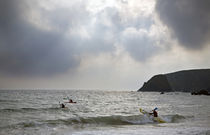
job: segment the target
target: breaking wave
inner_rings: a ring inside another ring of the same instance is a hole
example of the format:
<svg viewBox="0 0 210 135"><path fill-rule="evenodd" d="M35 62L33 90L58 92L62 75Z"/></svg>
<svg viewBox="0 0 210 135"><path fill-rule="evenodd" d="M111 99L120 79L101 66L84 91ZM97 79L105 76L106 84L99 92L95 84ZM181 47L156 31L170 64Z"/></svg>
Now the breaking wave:
<svg viewBox="0 0 210 135"><path fill-rule="evenodd" d="M89 117L85 118L81 117L77 117L68 119L65 119L51 120L45 121L49 124L58 124L56 123L68 125L77 124L95 124L112 125L134 125L145 124L158 123L143 115L136 115L128 116L114 115L112 116L107 116ZM175 123L183 121L188 118L180 115L175 114L177 115L171 115L163 116L162 118L168 123Z"/></svg>
<svg viewBox="0 0 210 135"><path fill-rule="evenodd" d="M105 126L112 125L137 125L152 124L156 123L157 124L159 123L155 122L147 117L143 115L136 115L128 116L114 115L112 116L107 116L89 117L78 117L66 119L47 120L40 121L34 122L23 122L12 125L7 126L9 127L3 127L6 128L25 128L32 127L51 126L49 127L56 126L63 126L84 125L86 124L95 126L96 125L101 125ZM179 115L172 115L168 116L163 116L162 118L168 122L166 123L174 123L179 122L186 119L186 117Z"/></svg>

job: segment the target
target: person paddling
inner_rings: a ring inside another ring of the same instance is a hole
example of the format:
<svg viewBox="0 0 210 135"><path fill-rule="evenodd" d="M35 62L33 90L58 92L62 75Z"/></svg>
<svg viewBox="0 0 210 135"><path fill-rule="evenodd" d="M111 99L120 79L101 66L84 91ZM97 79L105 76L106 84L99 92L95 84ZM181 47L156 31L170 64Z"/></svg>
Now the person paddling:
<svg viewBox="0 0 210 135"><path fill-rule="evenodd" d="M73 100L71 99L69 99L69 103L73 103Z"/></svg>
<svg viewBox="0 0 210 135"><path fill-rule="evenodd" d="M148 114L155 116L153 117L158 117L158 114L156 110L159 109L157 107L153 110L152 111L154 112Z"/></svg>
<svg viewBox="0 0 210 135"><path fill-rule="evenodd" d="M77 103L75 102L71 99L70 98L68 102L64 102L67 103Z"/></svg>
<svg viewBox="0 0 210 135"><path fill-rule="evenodd" d="M61 107L61 108L65 108L65 106L62 102Z"/></svg>
<svg viewBox="0 0 210 135"><path fill-rule="evenodd" d="M60 104L60 101L59 103L61 108L66 108L65 104L63 103Z"/></svg>

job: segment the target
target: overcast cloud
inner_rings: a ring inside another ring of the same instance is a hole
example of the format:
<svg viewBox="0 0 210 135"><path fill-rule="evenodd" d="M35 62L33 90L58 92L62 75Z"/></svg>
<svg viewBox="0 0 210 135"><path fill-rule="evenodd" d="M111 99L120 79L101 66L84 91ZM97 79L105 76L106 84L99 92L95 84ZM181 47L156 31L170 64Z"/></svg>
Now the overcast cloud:
<svg viewBox="0 0 210 135"><path fill-rule="evenodd" d="M32 1L20 0L16 1L11 0L1 1L1 20L0 24L1 30L1 56L0 63L3 63L0 68L0 72L15 75L52 75L58 73L67 71L79 67L81 55L89 53L97 55L102 52L113 52L115 48L115 44L122 41L122 43L131 55L131 56L140 61L144 61L148 57L153 54L155 47L152 38L148 37L148 33L147 31L152 24L153 23L151 18L138 15L134 17L130 15L125 17L118 8L110 6L105 7L101 10L95 13L91 13L87 9L88 7L87 2L80 1L71 3L70 7L54 7L49 10L49 9L41 7L38 1ZM134 30L129 32L128 29L132 29Z"/></svg>
<svg viewBox="0 0 210 135"><path fill-rule="evenodd" d="M50 0L46 1L36 0L6 0L0 2L0 81L2 87L39 87L92 88L128 88L140 81L144 81L154 74L191 68L196 68L209 67L209 63L206 58L209 54L207 50L202 51L202 48L208 48L209 42L210 10L208 1L202 0L198 1L194 0L179 1L173 0L128 0L105 0L101 1L89 0ZM199 56L195 61L191 62L193 56ZM190 50L199 50L193 55ZM181 49L183 46L186 50Z"/></svg>

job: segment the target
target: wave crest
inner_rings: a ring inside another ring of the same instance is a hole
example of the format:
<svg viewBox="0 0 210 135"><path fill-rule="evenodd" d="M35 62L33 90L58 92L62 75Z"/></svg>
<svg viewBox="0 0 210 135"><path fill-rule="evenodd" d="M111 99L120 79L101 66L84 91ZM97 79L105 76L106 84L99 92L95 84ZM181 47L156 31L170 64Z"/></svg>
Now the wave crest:
<svg viewBox="0 0 210 135"><path fill-rule="evenodd" d="M81 124L89 124L106 125L136 125L145 124L158 123L156 122L155 122L151 119L143 115L136 115L128 116L115 115L111 116L107 116L89 117L85 117L87 118L81 117L77 117L64 120L64 119L51 120L45 121L49 124L62 124L66 125ZM180 115L171 115L169 116L163 116L162 118L168 122L169 123L175 123L185 119L185 117Z"/></svg>
<svg viewBox="0 0 210 135"><path fill-rule="evenodd" d="M151 119L143 115L134 115L128 116L115 115L111 116L107 116L89 117L78 117L66 119L47 120L39 121L31 121L18 123L13 125L9 125L6 127L0 127L1 128L28 128L33 127L50 126L65 126L82 125L86 124L95 126L102 125L136 125L155 124L153 123L159 124ZM186 119L186 117L179 115L170 115L161 117L169 123L174 123L182 121Z"/></svg>

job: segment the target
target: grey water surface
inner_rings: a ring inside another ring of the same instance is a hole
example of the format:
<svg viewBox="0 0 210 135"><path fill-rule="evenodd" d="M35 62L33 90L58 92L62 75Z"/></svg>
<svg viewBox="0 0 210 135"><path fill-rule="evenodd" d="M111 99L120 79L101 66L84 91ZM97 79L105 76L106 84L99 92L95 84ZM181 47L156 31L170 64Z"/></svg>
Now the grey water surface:
<svg viewBox="0 0 210 135"><path fill-rule="evenodd" d="M61 135L140 135L164 135L174 135L178 134L182 135L189 134L194 135L201 134L205 135L210 134L210 96L196 96L189 93L173 92L162 94L155 92L141 92L119 91L73 90L0 90L0 135ZM157 106L159 115L167 123L158 123L140 113L138 108L142 108L145 110L150 111ZM59 103L67 102L67 96L77 102L74 104L66 103L66 108L60 108Z"/></svg>

